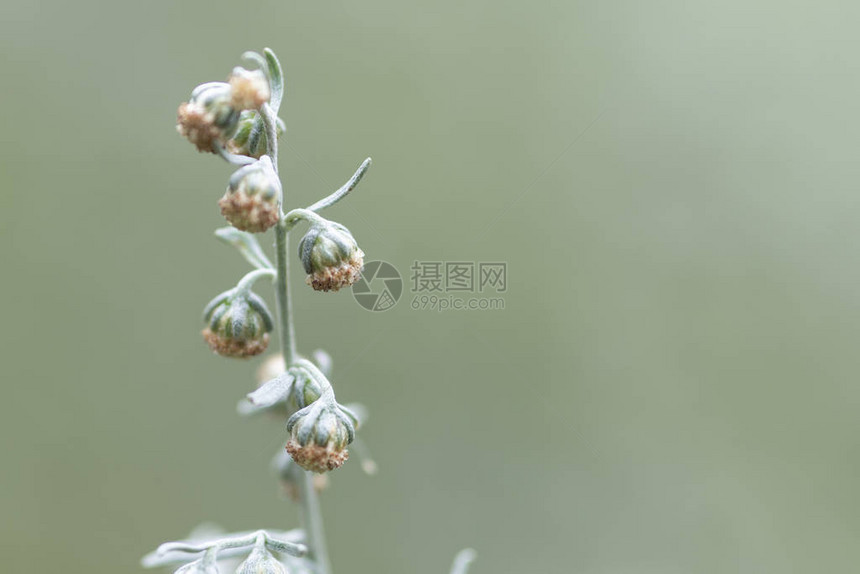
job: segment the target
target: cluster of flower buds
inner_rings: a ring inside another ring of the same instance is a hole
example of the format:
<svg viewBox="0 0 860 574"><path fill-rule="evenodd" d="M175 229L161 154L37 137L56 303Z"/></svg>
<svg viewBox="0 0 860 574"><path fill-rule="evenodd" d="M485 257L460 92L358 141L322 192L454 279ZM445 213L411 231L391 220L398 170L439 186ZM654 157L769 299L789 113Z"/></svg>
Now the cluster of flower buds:
<svg viewBox="0 0 860 574"><path fill-rule="evenodd" d="M278 417L288 417L288 430L292 434L285 451L274 458L273 463L286 493L295 500L299 495L298 486L302 468L320 473L337 468L347 460L346 446L353 442L355 429L366 420L366 411L361 404L340 405L336 401L328 378L332 366L331 357L322 350L313 352L313 361L303 358L297 359L288 369L282 355L274 355L264 362L258 370L258 387L238 404L240 414L272 413ZM362 468L367 474L375 474L376 465L364 448L357 450ZM321 490L326 484L321 480L315 480L316 490Z"/></svg>
<svg viewBox="0 0 860 574"><path fill-rule="evenodd" d="M347 228L340 224L320 218L313 221L310 228L299 243L299 255L307 275L306 282L318 291L337 291L343 287L351 286L359 279L364 261L364 254Z"/></svg>
<svg viewBox="0 0 860 574"><path fill-rule="evenodd" d="M202 152L217 153L219 147L236 147L229 144L230 139L238 129L243 111L250 110L258 110L270 99L271 93L269 82L265 74L259 70L251 71L237 66L226 82L211 82L202 84L193 90L190 100L180 105L178 111L177 130Z"/></svg>
<svg viewBox="0 0 860 574"><path fill-rule="evenodd" d="M208 325L202 332L204 338L215 353L226 357L245 358L257 355L265 351L269 341L269 333L273 327L273 319L263 300L254 293L241 289L232 289L215 297L204 309L204 319Z"/></svg>
<svg viewBox="0 0 860 574"><path fill-rule="evenodd" d="M304 408L293 414L288 421L287 426L290 437L286 450L297 464L306 470L321 473L339 468L349 457L347 446L354 440L357 417L335 401L332 394L328 393Z"/></svg>
<svg viewBox="0 0 860 574"><path fill-rule="evenodd" d="M260 160L240 168L231 176L227 190L219 202L222 215L235 227L243 231L258 233L265 231L277 223L280 215L281 185L271 160L268 156L263 156Z"/></svg>

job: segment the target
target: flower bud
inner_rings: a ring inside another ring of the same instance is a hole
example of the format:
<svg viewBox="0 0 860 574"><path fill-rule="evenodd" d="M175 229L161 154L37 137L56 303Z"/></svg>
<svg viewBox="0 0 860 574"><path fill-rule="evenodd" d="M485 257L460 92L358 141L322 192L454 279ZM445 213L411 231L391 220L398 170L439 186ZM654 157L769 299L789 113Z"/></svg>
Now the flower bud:
<svg viewBox="0 0 860 574"><path fill-rule="evenodd" d="M208 322L208 327L203 330L203 335L212 350L219 355L238 358L246 358L260 354L268 347L269 333L273 327L272 317L263 300L254 293L238 291L234 289L221 294L210 302L204 311L204 320Z"/></svg>
<svg viewBox="0 0 860 574"><path fill-rule="evenodd" d="M318 291L337 291L343 287L350 286L358 280L363 264L364 254L347 228L340 224L323 220L323 223L314 223L299 244L299 254L305 270L308 275L306 282Z"/></svg>
<svg viewBox="0 0 860 574"><path fill-rule="evenodd" d="M225 144L230 153L258 158L268 153L268 143L263 122L258 112L254 110L242 110L236 129L232 136ZM276 118L276 131L279 138L286 129L284 123L280 118Z"/></svg>
<svg viewBox="0 0 860 574"><path fill-rule="evenodd" d="M222 215L235 227L241 230L256 233L263 232L277 223L280 216L279 203L281 192L280 182L267 155L260 160L237 170L230 179L228 187L224 195L219 201Z"/></svg>
<svg viewBox="0 0 860 574"><path fill-rule="evenodd" d="M236 571L236 574L289 574L286 569L263 545L257 545L251 552L246 560L240 564Z"/></svg>
<svg viewBox="0 0 860 574"><path fill-rule="evenodd" d="M236 67L233 71L228 79L228 83L232 89L232 107L238 110L260 109L264 103L268 102L270 95L270 91L268 81L265 74L259 70L250 71L241 67Z"/></svg>
<svg viewBox="0 0 860 574"><path fill-rule="evenodd" d="M179 105L177 131L195 145L200 152L216 153L216 142L230 136L233 132L239 120L239 113L232 105L232 90L229 84L222 82L213 82L199 85L192 93L190 101Z"/></svg>
<svg viewBox="0 0 860 574"><path fill-rule="evenodd" d="M286 450L297 464L306 470L321 473L339 468L349 457L347 446L354 438L356 418L332 400L321 398L308 406L295 413L287 422L287 429L291 434Z"/></svg>

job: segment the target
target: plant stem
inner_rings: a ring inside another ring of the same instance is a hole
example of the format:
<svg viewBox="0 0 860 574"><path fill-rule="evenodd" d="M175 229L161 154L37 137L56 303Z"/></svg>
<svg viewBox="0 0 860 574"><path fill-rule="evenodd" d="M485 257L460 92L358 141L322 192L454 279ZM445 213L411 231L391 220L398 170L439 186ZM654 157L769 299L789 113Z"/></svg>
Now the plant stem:
<svg viewBox="0 0 860 574"><path fill-rule="evenodd" d="M287 366L293 365L298 358L296 349L291 300L288 282L289 265L288 260L288 233L286 223L282 221L275 227L277 280L276 284L277 310L279 316L281 349ZM316 574L331 574L331 569L326 548L321 511L317 494L313 484L313 473L306 471L301 476L301 519L305 534L310 557L317 565Z"/></svg>
<svg viewBox="0 0 860 574"><path fill-rule="evenodd" d="M277 275L276 288L277 310L279 319L281 350L287 367L291 366L297 358L294 327L292 319L292 306L289 283L288 233L286 227L282 222L275 226L276 248L276 265Z"/></svg>
<svg viewBox="0 0 860 574"><path fill-rule="evenodd" d="M277 312L279 317L280 343L286 366L290 367L299 358L296 348L291 299L289 287L289 246L288 235L289 227L283 217L275 227L277 280L276 285ZM314 561L316 568L315 574L331 574L331 568L327 552L321 511L318 496L314 487L313 474L308 471L301 474L301 521L305 533L309 559ZM278 170L276 119L272 109L265 103L260 112L266 128L268 151L277 174ZM281 211L283 216L283 205Z"/></svg>
<svg viewBox="0 0 860 574"><path fill-rule="evenodd" d="M310 554L317 567L316 574L331 574L331 567L327 552L323 524L318 495L314 485L314 474L310 471L304 471L301 478L301 496L302 524L306 537L306 544L310 550Z"/></svg>

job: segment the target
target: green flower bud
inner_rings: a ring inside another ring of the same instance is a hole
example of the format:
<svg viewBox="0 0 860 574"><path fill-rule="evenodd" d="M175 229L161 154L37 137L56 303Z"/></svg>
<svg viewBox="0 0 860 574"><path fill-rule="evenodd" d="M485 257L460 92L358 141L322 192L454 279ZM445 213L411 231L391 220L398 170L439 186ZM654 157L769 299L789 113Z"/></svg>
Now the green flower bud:
<svg viewBox="0 0 860 574"><path fill-rule="evenodd" d="M287 570L263 545L257 545L251 552L246 560L240 564L236 571L236 574L288 574Z"/></svg>
<svg viewBox="0 0 860 574"><path fill-rule="evenodd" d="M323 223L314 223L299 244L299 254L305 270L308 275L306 282L318 291L337 291L341 288L354 284L360 276L364 254L347 228L340 224L324 220Z"/></svg>
<svg viewBox="0 0 860 574"><path fill-rule="evenodd" d="M213 351L219 355L238 358L245 358L257 355L265 351L269 341L269 333L273 327L272 317L263 300L254 293L233 289L218 296L209 303L204 311L204 319L209 325L203 331L203 336Z"/></svg>
<svg viewBox="0 0 860 574"><path fill-rule="evenodd" d="M268 102L270 98L270 90L267 77L261 70L250 71L241 67L236 67L228 79L232 92L231 104L234 109L239 110L260 109L264 103Z"/></svg>
<svg viewBox="0 0 860 574"><path fill-rule="evenodd" d="M239 119L239 113L232 105L232 89L229 84L222 82L211 82L199 86L193 91L189 102L181 104L178 111L177 131L195 145L200 152L216 153L216 143L230 136L234 131Z"/></svg>
<svg viewBox="0 0 860 574"><path fill-rule="evenodd" d="M258 112L254 110L243 110L241 114L234 134L226 143L227 148L231 153L258 158L268 153L268 143L263 122ZM279 138L286 129L284 123L280 118L276 118L276 130Z"/></svg>
<svg viewBox="0 0 860 574"><path fill-rule="evenodd" d="M219 201L222 215L235 227L241 230L256 233L263 232L277 223L280 216L279 203L281 195L280 181L274 171L272 163L268 156L264 156L261 160L237 170L230 179L228 187L224 195Z"/></svg>
<svg viewBox="0 0 860 574"><path fill-rule="evenodd" d="M319 473L333 470L340 467L350 457L346 446L354 440L356 417L332 400L322 398L297 412L288 420L287 429L291 434L286 449L295 462L304 469Z"/></svg>

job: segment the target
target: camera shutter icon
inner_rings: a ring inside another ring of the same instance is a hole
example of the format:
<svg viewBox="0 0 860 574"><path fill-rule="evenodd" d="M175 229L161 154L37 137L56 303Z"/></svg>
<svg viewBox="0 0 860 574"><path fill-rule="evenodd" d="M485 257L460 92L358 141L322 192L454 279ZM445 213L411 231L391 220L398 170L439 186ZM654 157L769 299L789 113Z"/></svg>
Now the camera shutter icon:
<svg viewBox="0 0 860 574"><path fill-rule="evenodd" d="M403 281L397 269L389 263L382 261L372 261L364 264L361 277L351 288L355 299L362 307L370 311L377 312L385 311L393 307L401 297L403 289Z"/></svg>

